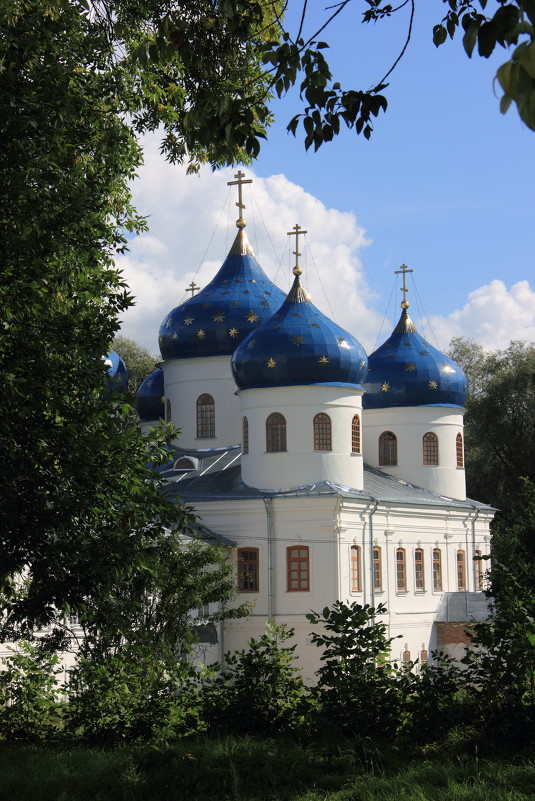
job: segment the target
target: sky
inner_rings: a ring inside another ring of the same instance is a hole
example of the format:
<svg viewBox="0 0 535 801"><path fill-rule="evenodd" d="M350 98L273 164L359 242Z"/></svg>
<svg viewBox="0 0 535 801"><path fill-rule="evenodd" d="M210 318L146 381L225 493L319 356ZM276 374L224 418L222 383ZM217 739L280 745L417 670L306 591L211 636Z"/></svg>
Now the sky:
<svg viewBox="0 0 535 801"><path fill-rule="evenodd" d="M308 232L302 248L303 281L317 306L360 340L369 353L386 339L399 316L400 278L394 274L403 263L414 271L408 278L410 313L422 333L433 344L445 350L453 336L469 337L487 349L505 348L514 338L535 342L535 164L533 156L535 133L522 124L514 107L502 116L494 74L507 55L501 48L489 59L466 57L459 37L437 49L432 42L432 28L444 14L441 0L417 0L412 39L385 92L390 106L377 120L370 142L348 130L316 152L306 152L300 134L295 138L286 132L287 121L300 110L298 91L273 106L276 118L256 163L242 169L254 184L243 188L248 237L263 268L282 289L288 288L293 264L287 233L297 222ZM169 311L187 298L186 289L191 280L204 287L221 265L235 235L237 189L227 187L238 167L187 177L184 167L169 165L160 154L158 134L144 138L145 163L132 187L137 210L148 216L150 231L131 241L129 253L117 260L137 301L124 317L121 332L156 354L158 328ZM407 13L367 26L359 22L364 5L354 0L321 36L332 45L326 54L335 77L346 88L368 88L380 81L405 44ZM311 35L325 16L325 3L314 0L308 30ZM290 0L288 25L295 30L300 3Z"/></svg>

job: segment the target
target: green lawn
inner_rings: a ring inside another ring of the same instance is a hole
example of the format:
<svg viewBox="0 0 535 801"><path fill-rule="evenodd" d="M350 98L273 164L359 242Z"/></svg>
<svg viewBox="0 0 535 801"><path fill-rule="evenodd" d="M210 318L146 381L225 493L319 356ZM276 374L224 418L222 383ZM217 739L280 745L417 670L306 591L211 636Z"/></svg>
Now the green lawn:
<svg viewBox="0 0 535 801"><path fill-rule="evenodd" d="M387 746L380 750L374 745L343 743L297 745L291 741L239 739L191 740L163 748L68 749L16 746L0 747L0 799L12 801L129 801L173 801L177 799L192 801L334 801L487 801L518 801L535 798L535 759L528 755L485 757L464 754L403 757Z"/></svg>

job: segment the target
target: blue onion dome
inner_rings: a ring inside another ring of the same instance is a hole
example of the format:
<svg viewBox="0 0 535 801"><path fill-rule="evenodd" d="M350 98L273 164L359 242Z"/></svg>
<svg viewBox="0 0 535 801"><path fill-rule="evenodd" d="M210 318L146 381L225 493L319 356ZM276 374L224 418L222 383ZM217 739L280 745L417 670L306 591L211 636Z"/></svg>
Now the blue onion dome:
<svg viewBox="0 0 535 801"><path fill-rule="evenodd" d="M244 230L245 222L240 218L240 226L233 244L225 261L215 277L206 287L170 312L162 323L159 333L159 345L163 359L186 358L205 356L230 355L246 336L269 318L280 306L284 299L284 293L270 281L255 257Z"/></svg>
<svg viewBox="0 0 535 801"><path fill-rule="evenodd" d="M232 361L233 376L239 389L312 384L346 384L360 386L367 374L367 358L363 347L353 336L329 319L312 304L309 297L300 284L300 268L296 267L294 271L295 279L289 294L280 309L265 323L246 337L233 354Z"/></svg>
<svg viewBox="0 0 535 801"><path fill-rule="evenodd" d="M401 317L392 334L369 358L368 374L364 385L366 390L363 399L364 409L429 405L448 405L463 407L466 399L468 387L466 376L460 366L428 343L418 332L407 311L408 303L403 300Z"/></svg>
<svg viewBox="0 0 535 801"><path fill-rule="evenodd" d="M164 409L164 374L162 368L156 368L142 383L136 393L136 405L137 411L141 420L152 420L163 419L165 414Z"/></svg>
<svg viewBox="0 0 535 801"><path fill-rule="evenodd" d="M104 363L107 368L108 374L108 382L107 380L108 389L114 392L125 393L128 389L128 373L124 360L114 351L110 351L104 358Z"/></svg>

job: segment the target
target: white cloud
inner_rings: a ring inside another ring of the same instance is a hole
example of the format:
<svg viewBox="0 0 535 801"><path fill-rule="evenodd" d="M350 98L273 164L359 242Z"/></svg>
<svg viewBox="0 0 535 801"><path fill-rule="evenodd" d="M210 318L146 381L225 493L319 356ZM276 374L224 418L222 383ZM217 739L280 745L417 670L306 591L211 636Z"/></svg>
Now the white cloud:
<svg viewBox="0 0 535 801"><path fill-rule="evenodd" d="M186 176L184 168L167 164L159 153L157 136L145 139L145 164L134 187L134 200L139 212L149 217L150 232L132 239L129 252L116 260L136 300L136 305L124 317L121 333L157 353L157 335L160 324L169 311L188 297L185 290L193 279L201 287L211 280L221 265L236 233L235 222L238 215L236 187L226 187L236 170L226 169L213 173L207 168L201 170L200 175ZM382 316L369 308L373 296L363 274L360 252L369 244L364 231L352 213L325 208L324 204L282 175L259 178L247 167L247 176L254 179L253 185L244 187L248 236L257 257L267 274L285 291L289 288L294 258L295 240L290 241L286 233L297 223L307 230L306 244L300 239L301 263L304 283L317 307L355 335L368 349L374 342Z"/></svg>
<svg viewBox="0 0 535 801"><path fill-rule="evenodd" d="M453 336L462 336L470 339L490 350L506 348L511 340L535 341L535 292L531 288L527 280L520 281L508 289L503 281L496 279L470 293L464 307L445 316L433 316L430 321L433 331L441 348L446 348Z"/></svg>

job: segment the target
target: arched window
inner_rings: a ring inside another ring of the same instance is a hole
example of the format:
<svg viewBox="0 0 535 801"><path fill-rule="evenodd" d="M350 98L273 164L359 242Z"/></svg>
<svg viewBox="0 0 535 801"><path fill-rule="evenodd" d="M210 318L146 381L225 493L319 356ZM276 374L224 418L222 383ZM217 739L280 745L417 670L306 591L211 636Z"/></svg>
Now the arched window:
<svg viewBox="0 0 535 801"><path fill-rule="evenodd" d="M456 437L456 456L457 468L464 468L464 458L463 439L463 435L459 432Z"/></svg>
<svg viewBox="0 0 535 801"><path fill-rule="evenodd" d="M172 422L171 401L167 398L165 398L164 409L164 419L166 423Z"/></svg>
<svg viewBox="0 0 535 801"><path fill-rule="evenodd" d="M174 470L185 472L190 472L196 470L196 466L190 458L182 457L177 460L174 466Z"/></svg>
<svg viewBox="0 0 535 801"><path fill-rule="evenodd" d="M476 584L476 591L482 591L484 582L484 573L482 557L482 550L475 550L475 562Z"/></svg>
<svg viewBox="0 0 535 801"><path fill-rule="evenodd" d="M279 413L271 413L266 420L266 452L282 452L287 450L286 439L286 421L283 415Z"/></svg>
<svg viewBox="0 0 535 801"><path fill-rule="evenodd" d="M433 585L433 590L436 592L442 592L442 573L441 550L438 548L434 548L432 554Z"/></svg>
<svg viewBox="0 0 535 801"><path fill-rule="evenodd" d="M382 591L382 567L381 552L381 548L377 546L373 548L373 568L374 586L374 590L378 591Z"/></svg>
<svg viewBox="0 0 535 801"><path fill-rule="evenodd" d="M287 548L287 591L306 591L310 590L309 562L309 547L300 545Z"/></svg>
<svg viewBox="0 0 535 801"><path fill-rule="evenodd" d="M248 423L248 419L245 415L243 418L243 454L249 454L249 438Z"/></svg>
<svg viewBox="0 0 535 801"><path fill-rule="evenodd" d="M399 592L405 592L407 589L406 572L405 549L399 547L396 551L396 590Z"/></svg>
<svg viewBox="0 0 535 801"><path fill-rule="evenodd" d="M202 439L208 439L215 438L215 403L213 397L208 394L202 394L197 400L197 438Z"/></svg>
<svg viewBox="0 0 535 801"><path fill-rule="evenodd" d="M411 664L411 652L407 649L405 649L402 653L402 666L407 669L410 668Z"/></svg>
<svg viewBox="0 0 535 801"><path fill-rule="evenodd" d="M361 451L360 419L359 415L354 415L352 419L352 453L360 453Z"/></svg>
<svg viewBox="0 0 535 801"><path fill-rule="evenodd" d="M238 592L250 592L259 590L259 580L258 569L259 565L258 552L258 548L238 548Z"/></svg>
<svg viewBox="0 0 535 801"><path fill-rule="evenodd" d="M313 421L314 433L314 450L328 451L332 451L331 434L331 419L326 413L320 413L315 416Z"/></svg>
<svg viewBox="0 0 535 801"><path fill-rule="evenodd" d="M417 548L414 552L415 587L415 591L421 591L425 590L424 560L424 554L423 549Z"/></svg>
<svg viewBox="0 0 535 801"><path fill-rule="evenodd" d="M429 432L423 435L423 465L439 465L438 438L436 434L432 432Z"/></svg>
<svg viewBox="0 0 535 801"><path fill-rule="evenodd" d="M428 649L424 649L420 651L419 663L420 662L420 667L426 667L428 663Z"/></svg>
<svg viewBox="0 0 535 801"><path fill-rule="evenodd" d="M379 465L384 466L397 466L397 437L392 431L386 431L381 434L379 438Z"/></svg>
<svg viewBox="0 0 535 801"><path fill-rule="evenodd" d="M457 577L457 584L458 590L466 590L466 573L465 554L464 550L458 550L456 555Z"/></svg>
<svg viewBox="0 0 535 801"><path fill-rule="evenodd" d="M361 591L362 587L361 582L361 550L359 546L353 545L351 548L351 591Z"/></svg>

